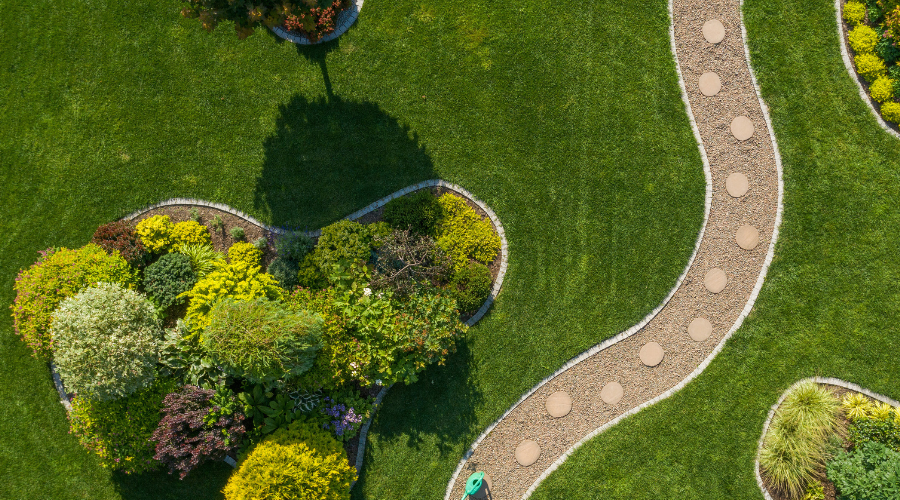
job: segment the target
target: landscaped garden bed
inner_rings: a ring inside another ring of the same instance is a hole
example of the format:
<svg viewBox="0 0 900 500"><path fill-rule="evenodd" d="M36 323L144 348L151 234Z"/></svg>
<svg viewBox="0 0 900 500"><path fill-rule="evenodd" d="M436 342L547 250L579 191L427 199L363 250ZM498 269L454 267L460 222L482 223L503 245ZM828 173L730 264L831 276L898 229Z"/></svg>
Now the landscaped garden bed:
<svg viewBox="0 0 900 500"><path fill-rule="evenodd" d="M848 388L807 380L793 386L785 395L775 411L762 438L758 461L762 480L768 496L775 500L883 500L897 498L900 493L900 409Z"/></svg>
<svg viewBox="0 0 900 500"><path fill-rule="evenodd" d="M71 432L109 468L136 474L164 466L183 478L206 460L237 459L237 469L225 489L226 498L240 498L246 490L280 492L267 477L276 476L290 485L322 474L322 482L304 487L343 499L357 475L360 430L375 411L376 395L392 383L414 383L425 366L444 363L467 328L466 323L491 297L501 269L501 238L487 213L477 204L444 187L412 191L352 220L342 220L311 234L261 226L235 213L203 205L165 205L98 228L91 242L79 249L53 248L42 251L36 264L18 274L13 312L17 332L32 348L35 356L52 362L68 404ZM285 468L285 459L306 465Z"/></svg>

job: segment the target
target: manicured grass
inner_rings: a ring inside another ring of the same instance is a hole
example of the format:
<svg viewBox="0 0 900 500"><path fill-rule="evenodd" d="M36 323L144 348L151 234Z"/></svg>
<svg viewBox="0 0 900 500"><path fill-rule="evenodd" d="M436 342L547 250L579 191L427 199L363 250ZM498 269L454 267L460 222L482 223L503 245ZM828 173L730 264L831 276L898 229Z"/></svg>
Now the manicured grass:
<svg viewBox="0 0 900 500"><path fill-rule="evenodd" d="M15 271L33 262L37 250L53 245L80 246L97 226L144 205L178 195L224 202L269 222L310 229L328 223L412 182L438 177L463 185L490 204L506 226L511 250L510 270L495 309L471 332L446 366L429 369L415 386L392 389L371 432L373 444L361 482L354 490L356 498L440 498L459 457L477 434L532 385L579 352L637 322L666 295L687 262L702 220L704 183L700 159L680 99L668 43L665 2L649 6L610 1L556 8L535 1L501 4L482 0L429 2L368 0L358 24L334 44L299 50L262 32L241 43L225 28L207 35L195 21L178 18L179 2L38 1L20 5L0 0L0 112L0 304L10 304ZM68 435L64 411L56 400L46 367L30 358L4 313L0 323L0 475L0 499L218 498L229 469L216 463L180 481L162 473L130 477L108 473Z"/></svg>
<svg viewBox="0 0 900 500"><path fill-rule="evenodd" d="M709 368L681 393L629 419L584 446L539 488L533 499L655 499L659 498L724 499L762 499L754 479L753 464L758 441L768 409L795 380L815 375L840 377L894 398L900 397L900 367L897 362L900 332L898 247L900 243L900 142L879 128L844 68L840 55L832 1L826 0L747 0L744 6L752 59L773 119L784 162L785 213L775 259L752 314Z"/></svg>

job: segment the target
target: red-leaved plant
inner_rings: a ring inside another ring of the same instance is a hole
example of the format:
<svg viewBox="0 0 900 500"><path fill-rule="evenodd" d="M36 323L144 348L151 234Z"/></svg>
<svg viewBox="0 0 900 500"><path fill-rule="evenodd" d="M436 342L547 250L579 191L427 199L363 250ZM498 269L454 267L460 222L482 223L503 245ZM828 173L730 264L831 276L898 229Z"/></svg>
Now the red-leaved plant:
<svg viewBox="0 0 900 500"><path fill-rule="evenodd" d="M213 390L207 390L194 386L188 385L166 396L163 402L163 417L150 439L157 443L155 458L167 466L170 474L178 471L182 480L192 469L209 460L223 460L227 453L235 451L246 433L243 423L244 415L231 394L224 395ZM223 412L223 406L230 408Z"/></svg>
<svg viewBox="0 0 900 500"><path fill-rule="evenodd" d="M142 267L146 262L148 255L147 251L131 225L123 221L117 221L99 226L92 237L91 242L98 245L112 255L116 250L131 265L137 267Z"/></svg>
<svg viewBox="0 0 900 500"><path fill-rule="evenodd" d="M307 37L312 42L318 41L321 37L334 32L337 18L340 12L346 8L349 4L349 0L335 0L329 7L316 7L310 8L308 12L301 12L295 15L294 14L287 16L284 25L287 29L301 34Z"/></svg>

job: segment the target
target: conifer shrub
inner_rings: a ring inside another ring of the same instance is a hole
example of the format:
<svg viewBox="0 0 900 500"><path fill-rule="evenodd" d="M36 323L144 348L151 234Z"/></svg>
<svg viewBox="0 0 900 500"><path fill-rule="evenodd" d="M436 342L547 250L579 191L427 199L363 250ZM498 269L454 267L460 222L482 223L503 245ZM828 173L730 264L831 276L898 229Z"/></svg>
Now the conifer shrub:
<svg viewBox="0 0 900 500"><path fill-rule="evenodd" d="M48 359L52 352L53 342L50 333L53 312L62 301L99 282L117 283L130 288L136 287L137 278L136 273L121 256L108 254L97 244L90 244L74 250L64 248L57 250L51 249L41 252L41 256L35 264L17 275L14 286L16 297L11 307L15 331L33 350L36 358Z"/></svg>
<svg viewBox="0 0 900 500"><path fill-rule="evenodd" d="M493 226L490 220L483 219L460 197L447 193L437 199L442 209L442 216L437 227L436 240L437 245L449 255L453 262L454 269L458 270L467 265L470 259L486 264L492 262L496 257L501 247L501 241L499 237L493 230Z"/></svg>
<svg viewBox="0 0 900 500"><path fill-rule="evenodd" d="M490 294L492 283L492 278L490 270L486 265L476 262L470 262L455 273L449 285L450 295L456 302L460 312L469 312L478 310Z"/></svg>
<svg viewBox="0 0 900 500"><path fill-rule="evenodd" d="M281 287L287 291L292 291L298 284L298 279L299 267L297 262L280 257L276 257L269 266L267 272L273 276L278 282Z"/></svg>
<svg viewBox="0 0 900 500"><path fill-rule="evenodd" d="M144 277L144 286L146 291L156 302L159 307L163 310L173 305L184 303L184 298L179 295L193 288L198 278L191 266L190 257L180 253L170 253L162 256L145 270Z"/></svg>
<svg viewBox="0 0 900 500"><path fill-rule="evenodd" d="M126 396L150 384L156 375L156 366L162 341L162 329L153 304L136 292L115 284L101 283L64 300L54 314L51 330L56 349L54 357L59 372L68 389L87 398L105 401Z"/></svg>
<svg viewBox="0 0 900 500"><path fill-rule="evenodd" d="M435 237L436 227L442 216L442 207L430 190L425 189L408 196L399 197L392 200L384 206L383 219L393 228L397 230L407 230L420 234Z"/></svg>
<svg viewBox="0 0 900 500"><path fill-rule="evenodd" d="M242 459L238 469L230 478L223 491L227 500L257 500L277 498L287 500L348 500L350 496L350 483L356 479L356 471L349 463L341 444L314 422L296 420L286 428L279 429L262 440Z"/></svg>
<svg viewBox="0 0 900 500"><path fill-rule="evenodd" d="M117 221L99 226L92 237L91 242L98 245L110 254L114 254L116 252L131 265L139 268L144 266L148 257L148 253L141 241L130 224L124 221Z"/></svg>
<svg viewBox="0 0 900 500"><path fill-rule="evenodd" d="M303 260L315 245L312 239L303 233L298 231L291 231L279 235L275 241L275 247L277 255L281 259L298 263Z"/></svg>

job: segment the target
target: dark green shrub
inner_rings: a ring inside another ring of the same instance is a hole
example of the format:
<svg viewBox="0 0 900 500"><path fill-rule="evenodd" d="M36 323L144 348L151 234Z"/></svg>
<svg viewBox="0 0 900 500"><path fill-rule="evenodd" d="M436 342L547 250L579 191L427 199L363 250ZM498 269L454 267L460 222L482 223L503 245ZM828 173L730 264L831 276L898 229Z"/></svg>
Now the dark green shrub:
<svg viewBox="0 0 900 500"><path fill-rule="evenodd" d="M313 253L310 253L301 261L298 267L297 280L298 286L315 290L319 290L328 286L328 281L324 273L316 263Z"/></svg>
<svg viewBox="0 0 900 500"><path fill-rule="evenodd" d="M893 66L900 58L900 48L896 47L892 38L883 36L885 30L881 28L877 28L876 30L879 35L875 50L875 51L889 66Z"/></svg>
<svg viewBox="0 0 900 500"><path fill-rule="evenodd" d="M873 442L866 442L851 453L844 452L840 454L827 464L827 476L834 484L839 494L838 499L843 500L895 500L900 498L900 453L896 452L879 443Z"/></svg>
<svg viewBox="0 0 900 500"><path fill-rule="evenodd" d="M181 253L170 253L162 256L154 263L147 267L144 273L144 288L162 310L174 305L184 303L184 298L178 299L179 295L191 289L197 281L197 276L191 266L191 260L188 256Z"/></svg>
<svg viewBox="0 0 900 500"><path fill-rule="evenodd" d="M262 298L249 301L222 300L214 305L209 314L209 325L203 333L204 346L218 365L235 376L244 378L253 383L268 384L298 376L312 367L316 354L321 347L322 317L304 310L290 311L279 303Z"/></svg>
<svg viewBox="0 0 900 500"><path fill-rule="evenodd" d="M316 265L327 275L332 266L341 261L346 261L354 263L367 262L371 259L375 236L388 233L389 229L386 224L378 224L364 225L350 220L341 220L322 229L322 233L312 254Z"/></svg>
<svg viewBox="0 0 900 500"><path fill-rule="evenodd" d="M280 286L289 292L298 285L298 277L299 267L296 261L289 260L281 257L278 257L271 262L268 268L268 272L278 281Z"/></svg>
<svg viewBox="0 0 900 500"><path fill-rule="evenodd" d="M872 418L862 418L852 421L849 427L849 437L854 446L859 446L867 442L875 442L880 443L896 451L900 452L900 422L893 418L880 419Z"/></svg>
<svg viewBox="0 0 900 500"><path fill-rule="evenodd" d="M466 266L460 269L455 273L449 285L451 296L456 300L459 311L464 312L475 311L482 306L490 293L492 284L492 278L490 270L486 265L475 262L471 262Z"/></svg>
<svg viewBox="0 0 900 500"><path fill-rule="evenodd" d="M435 236L436 228L442 216L442 207L430 190L425 189L408 196L396 198L384 206L383 218L392 228L400 230L409 230L413 232L430 236Z"/></svg>
<svg viewBox="0 0 900 500"><path fill-rule="evenodd" d="M278 257L284 260L292 261L298 263L302 261L305 257L314 247L314 243L312 239L302 232L293 231L279 235L275 241L275 247Z"/></svg>
<svg viewBox="0 0 900 500"><path fill-rule="evenodd" d="M238 226L230 228L230 234L233 240L238 241L244 240L245 236L245 230L241 227L236 227Z"/></svg>

